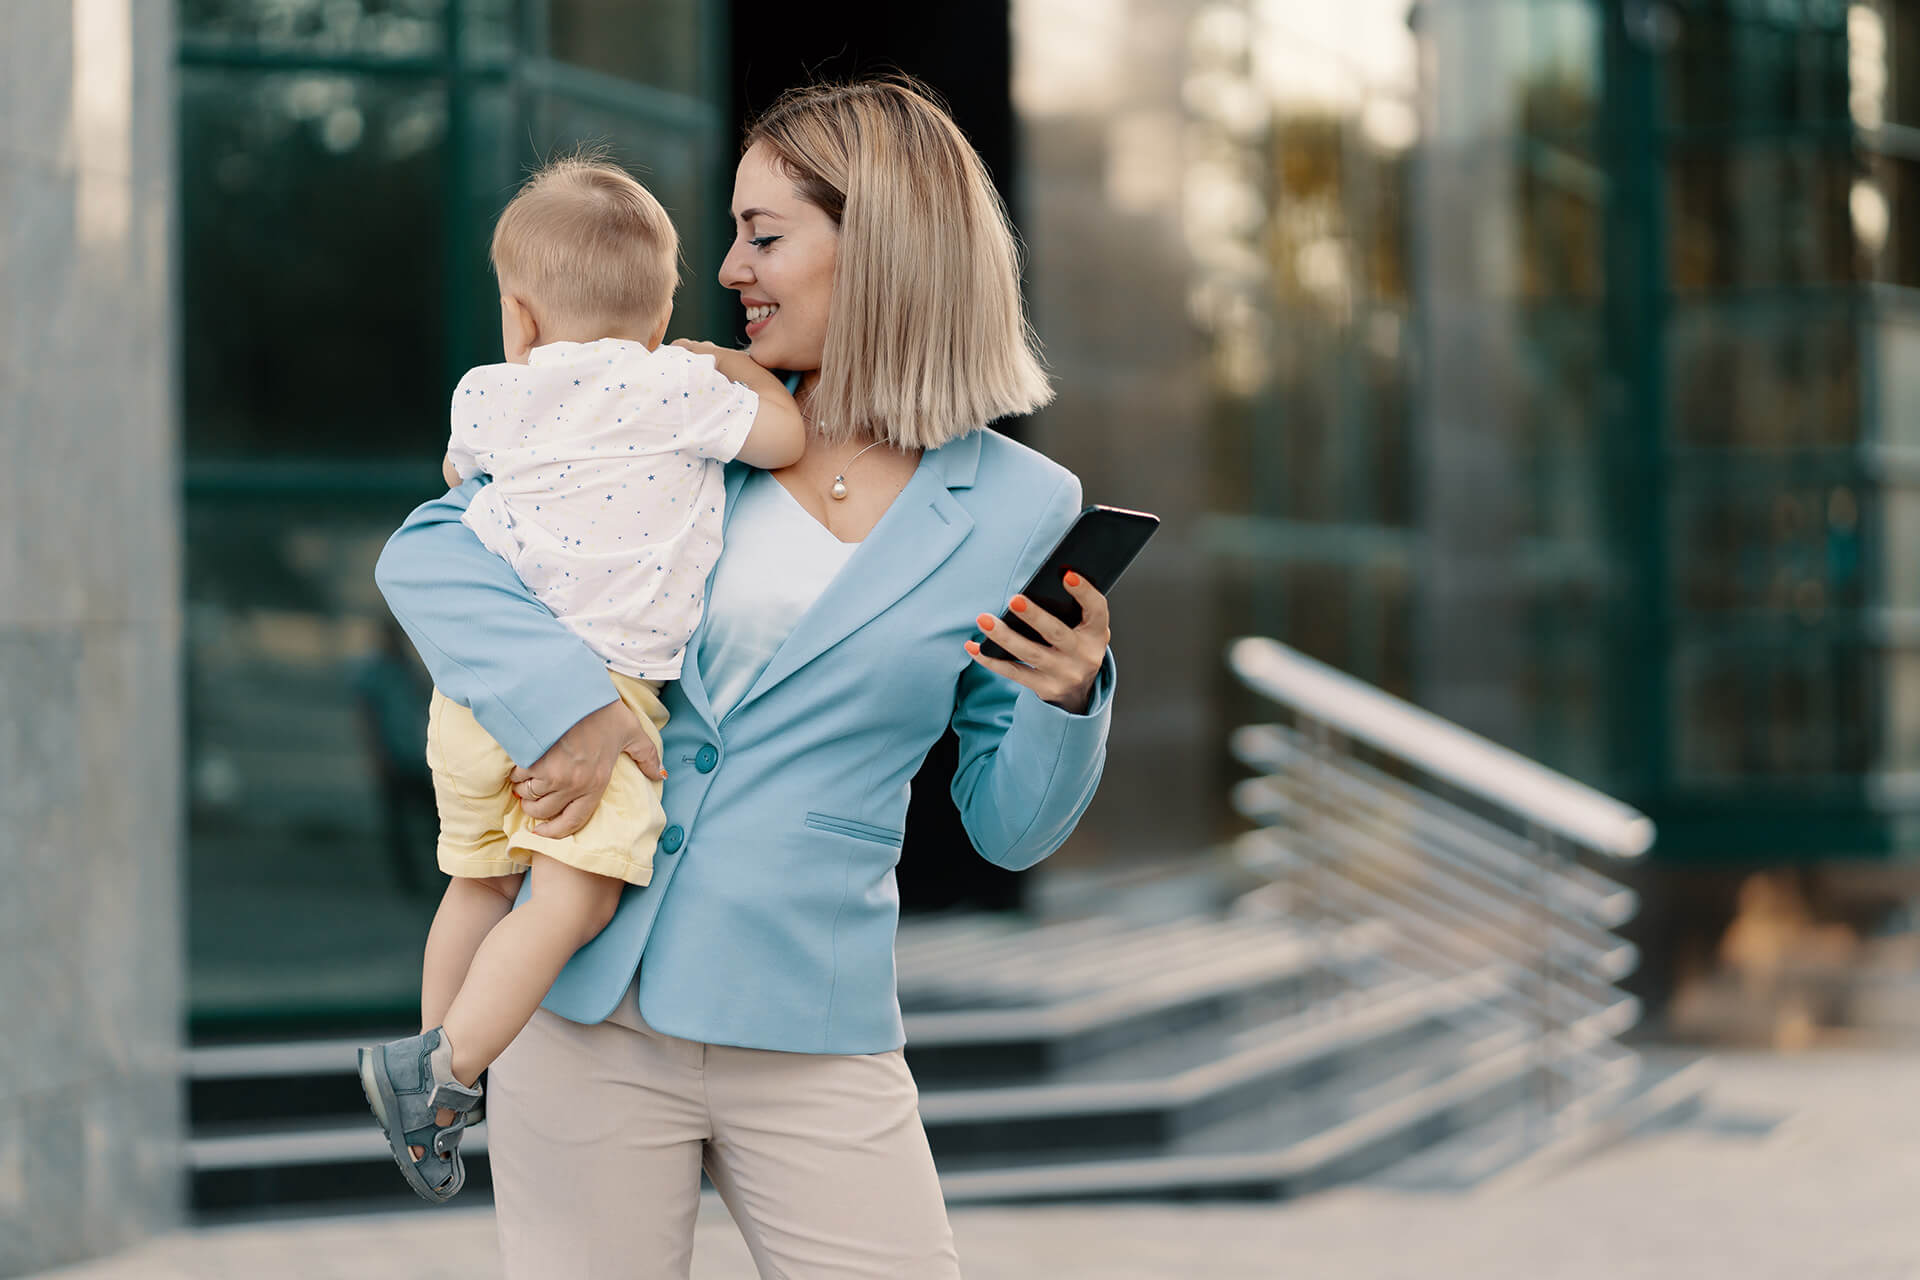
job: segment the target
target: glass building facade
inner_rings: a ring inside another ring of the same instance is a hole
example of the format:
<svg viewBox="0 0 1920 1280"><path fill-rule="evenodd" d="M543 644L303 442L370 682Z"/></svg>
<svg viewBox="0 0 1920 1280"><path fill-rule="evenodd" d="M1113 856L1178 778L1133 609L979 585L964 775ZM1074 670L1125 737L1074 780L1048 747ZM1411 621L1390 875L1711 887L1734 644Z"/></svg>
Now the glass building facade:
<svg viewBox="0 0 1920 1280"><path fill-rule="evenodd" d="M1920 193L1920 7L1868 0L1014 0L990 54L952 58L955 108L1010 68L1012 128L975 130L1003 183L1016 157L1030 296L1061 395L1021 433L1082 475L1089 499L1158 510L1167 523L1115 602L1115 638L1129 686L1103 792L1062 861L1199 854L1227 831L1225 728L1262 714L1222 671L1226 638L1268 633L1641 805L1658 820L1671 864L1899 855L1920 841L1920 460L1920 244L1902 216ZM810 26L733 30L730 5L663 0L179 0L191 987L196 1026L353 1020L407 1009L436 888L421 745L426 679L375 593L370 569L384 537L436 484L446 391L468 365L497 358L497 311L484 253L492 219L530 163L579 141L608 141L677 214L689 267L678 310L689 331L727 332L734 313L712 279L743 84L763 103ZM858 54L869 64L957 41L904 10L873 7Z"/></svg>
<svg viewBox="0 0 1920 1280"><path fill-rule="evenodd" d="M705 264L719 259L728 128L723 5L619 0L180 0L178 21L186 552L186 645L191 1013L197 1028L403 1016L416 999L419 947L438 896L432 799L423 761L427 678L377 596L371 570L383 540L413 506L437 491L448 391L466 367L499 359L498 307L485 252L493 219L532 163L583 142L610 144L676 215L688 261L702 266L684 282L676 313L692 333L721 330L721 298Z"/></svg>
<svg viewBox="0 0 1920 1280"><path fill-rule="evenodd" d="M1662 824L1661 857L1675 862L1876 856L1911 851L1920 677L1915 677L1916 491L1913 231L1920 8L1834 0L1430 0L1362 5L1334 21L1312 4L1271 1L1196 10L1192 51L1222 244L1195 302L1216 349L1215 497L1207 531L1221 570L1223 632L1269 632L1643 806Z"/></svg>

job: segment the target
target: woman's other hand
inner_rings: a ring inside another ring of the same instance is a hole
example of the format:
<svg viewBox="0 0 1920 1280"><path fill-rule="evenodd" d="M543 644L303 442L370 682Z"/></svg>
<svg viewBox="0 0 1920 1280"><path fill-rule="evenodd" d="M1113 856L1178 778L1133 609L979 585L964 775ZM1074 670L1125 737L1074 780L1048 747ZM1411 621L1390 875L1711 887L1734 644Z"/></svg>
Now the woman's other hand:
<svg viewBox="0 0 1920 1280"><path fill-rule="evenodd" d="M623 701L615 700L576 723L531 768L516 768L509 778L535 833L554 838L568 837L581 829L596 811L620 754L631 756L646 776L660 782L667 776L656 747L646 734L637 715Z"/></svg>
<svg viewBox="0 0 1920 1280"><path fill-rule="evenodd" d="M981 614L976 624L1018 662L984 656L979 643L969 640L965 647L975 662L1035 692L1041 699L1075 714L1083 714L1090 704L1093 688L1110 642L1108 605L1104 596L1076 573L1068 572L1062 582L1082 607L1082 621L1072 629L1023 595L1014 596L1008 608L1037 633L1045 644L1026 638L989 615Z"/></svg>

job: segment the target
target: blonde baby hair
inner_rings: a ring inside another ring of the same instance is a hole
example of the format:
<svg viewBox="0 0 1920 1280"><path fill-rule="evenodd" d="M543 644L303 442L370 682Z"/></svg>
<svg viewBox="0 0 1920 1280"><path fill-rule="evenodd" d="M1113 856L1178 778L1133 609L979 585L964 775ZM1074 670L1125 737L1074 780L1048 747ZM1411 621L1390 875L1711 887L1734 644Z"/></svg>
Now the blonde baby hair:
<svg viewBox="0 0 1920 1280"><path fill-rule="evenodd" d="M678 236L665 210L646 188L600 150L589 149L551 160L530 176L499 217L491 242L491 261L503 292L523 295L545 311L547 320L561 327L612 329L657 324L672 300L678 281Z"/></svg>

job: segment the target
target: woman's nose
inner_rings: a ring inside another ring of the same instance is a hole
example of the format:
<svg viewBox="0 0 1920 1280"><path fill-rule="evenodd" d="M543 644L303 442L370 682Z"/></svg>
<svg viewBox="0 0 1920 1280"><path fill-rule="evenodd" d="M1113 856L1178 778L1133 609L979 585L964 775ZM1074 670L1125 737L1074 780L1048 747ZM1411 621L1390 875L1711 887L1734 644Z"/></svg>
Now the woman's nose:
<svg viewBox="0 0 1920 1280"><path fill-rule="evenodd" d="M753 277L740 250L736 247L730 250L721 263L718 275L719 282L723 287L733 289L741 288L752 281Z"/></svg>

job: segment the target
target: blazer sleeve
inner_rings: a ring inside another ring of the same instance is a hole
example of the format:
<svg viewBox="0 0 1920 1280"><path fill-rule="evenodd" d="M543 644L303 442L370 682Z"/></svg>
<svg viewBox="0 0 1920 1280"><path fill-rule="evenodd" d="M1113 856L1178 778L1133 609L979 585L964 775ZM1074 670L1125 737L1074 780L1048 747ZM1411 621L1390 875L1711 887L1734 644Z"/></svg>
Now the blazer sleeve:
<svg viewBox="0 0 1920 1280"><path fill-rule="evenodd" d="M1117 672L1110 649L1106 654L1086 713L1076 715L1042 700L1036 694L973 662L961 675L952 726L959 740L959 762L950 790L975 849L990 861L1016 871L1036 864L1063 844L1091 801L1103 769ZM1068 474L1056 490L1022 552L1003 598L1024 582L1077 516L1082 502L1079 480Z"/></svg>
<svg viewBox="0 0 1920 1280"><path fill-rule="evenodd" d="M460 516L485 480L474 479L416 509L385 545L375 568L375 580L393 614L413 642L441 694L470 709L480 724L520 766L532 765L575 723L619 697L604 662L538 600L503 559L487 550Z"/></svg>

